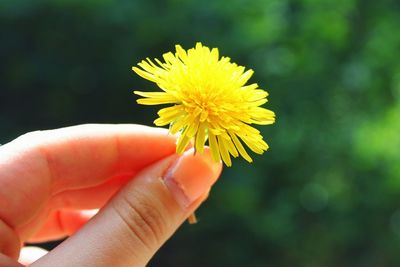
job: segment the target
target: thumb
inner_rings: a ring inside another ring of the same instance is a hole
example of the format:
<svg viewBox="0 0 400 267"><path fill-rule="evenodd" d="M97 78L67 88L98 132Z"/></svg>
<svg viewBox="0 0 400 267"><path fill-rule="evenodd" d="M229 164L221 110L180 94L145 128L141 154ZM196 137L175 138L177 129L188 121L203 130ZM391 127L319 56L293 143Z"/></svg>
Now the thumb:
<svg viewBox="0 0 400 267"><path fill-rule="evenodd" d="M176 230L179 226L205 199L212 185L218 177L222 168L221 163L215 163L212 159L208 149L202 154L195 154L192 149L179 156L173 155L150 166L141 172L118 193L112 199L100 212L79 231L49 253L31 265L32 266L145 266L159 248Z"/></svg>

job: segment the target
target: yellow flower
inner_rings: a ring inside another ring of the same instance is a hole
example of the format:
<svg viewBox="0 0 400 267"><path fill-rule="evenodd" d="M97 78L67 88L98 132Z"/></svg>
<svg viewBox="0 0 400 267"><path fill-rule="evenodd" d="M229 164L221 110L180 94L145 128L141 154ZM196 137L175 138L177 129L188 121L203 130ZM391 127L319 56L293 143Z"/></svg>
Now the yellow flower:
<svg viewBox="0 0 400 267"><path fill-rule="evenodd" d="M194 139L194 147L196 152L202 153L207 138L214 160L219 161L221 157L227 166L231 166L231 156L236 157L240 155L249 162L253 162L243 146L242 142L256 153L261 154L269 148L259 131L248 124L256 124L265 125L275 123L275 113L260 106L267 102L268 93L260 88L255 84L245 85L254 72L250 69L246 71L244 67L231 62L229 57L219 57L219 52L217 48L210 49L198 42L195 47L185 51L180 45L176 45L176 53L169 52L162 55L165 62L155 59L156 64L148 58L139 63L137 67L131 68L140 76L155 83L161 88L162 92L146 92L134 91L137 95L145 97L137 100L138 104L148 105L171 104L172 106L164 108L158 111L159 118L153 122L158 126L170 125L171 134L181 133L177 145L177 153L184 152L190 141Z"/></svg>

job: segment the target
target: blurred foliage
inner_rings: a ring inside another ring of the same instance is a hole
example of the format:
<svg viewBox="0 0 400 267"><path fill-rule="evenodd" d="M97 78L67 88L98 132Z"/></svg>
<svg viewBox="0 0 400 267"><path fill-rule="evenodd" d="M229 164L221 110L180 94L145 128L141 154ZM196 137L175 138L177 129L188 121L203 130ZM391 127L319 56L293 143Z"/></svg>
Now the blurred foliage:
<svg viewBox="0 0 400 267"><path fill-rule="evenodd" d="M231 56L233 61L256 70L253 80L271 93L267 107L277 112L277 124L261 128L271 148L251 165L239 160L235 161L232 168L226 168L209 199L198 212L200 223L193 226L184 226L158 253L150 266L297 266L301 267L332 266L354 267L363 266L400 266L400 260L400 33L400 2L393 0L229 0L222 1L169 0L165 1L55 0L15 0L0 2L0 95L1 99L0 126L0 142L4 143L27 131L91 122L152 124L156 111L135 105L134 89L153 90L154 86L131 73L131 66L145 57L158 57L164 52L172 50L177 42L187 48L200 41L211 47L220 47L221 54Z"/></svg>

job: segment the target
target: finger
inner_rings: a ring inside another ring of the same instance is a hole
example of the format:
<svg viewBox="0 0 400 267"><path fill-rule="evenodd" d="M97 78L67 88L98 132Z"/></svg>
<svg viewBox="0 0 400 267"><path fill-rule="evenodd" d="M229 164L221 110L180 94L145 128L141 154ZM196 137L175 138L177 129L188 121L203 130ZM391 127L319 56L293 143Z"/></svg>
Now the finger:
<svg viewBox="0 0 400 267"><path fill-rule="evenodd" d="M46 223L57 217L49 215L61 209L77 210L98 209L102 207L111 197L116 192L132 177L124 175L112 178L100 185L92 187L61 192L51 197L48 202L45 208L38 213L26 223L18 226L15 229L21 240L30 241L37 236L37 232L40 231L40 241L47 241L43 238L47 236L46 231L50 231L49 236L53 236L52 228L43 226Z"/></svg>
<svg viewBox="0 0 400 267"><path fill-rule="evenodd" d="M83 211L73 210L58 210L51 213L47 220L43 225L41 229L35 233L36 234L27 241L30 242L42 242L46 241L59 239L73 234L78 230L96 214L99 210L87 210Z"/></svg>
<svg viewBox="0 0 400 267"><path fill-rule="evenodd" d="M13 229L3 221L0 220L0 255L2 253L7 256L13 259L17 259L18 257L21 244L19 237Z"/></svg>
<svg viewBox="0 0 400 267"><path fill-rule="evenodd" d="M221 164L213 161L208 150L203 154L193 155L193 149L184 153L181 157L171 156L152 165L138 175L132 180L91 220L79 231L45 256L35 262L32 266L129 266L144 266L163 243L168 239L177 228L200 204L221 172Z"/></svg>
<svg viewBox="0 0 400 267"><path fill-rule="evenodd" d="M55 195L51 198L50 203L52 209L59 209L63 208L70 209L97 209L101 207L125 184L132 178L132 175L124 175L122 176L114 177L99 185L91 187L79 189L63 191Z"/></svg>
<svg viewBox="0 0 400 267"><path fill-rule="evenodd" d="M48 252L47 250L37 247L31 246L27 246L22 248L18 262L24 265L28 265L36 261L40 258L47 254Z"/></svg>
<svg viewBox="0 0 400 267"><path fill-rule="evenodd" d="M11 258L1 253L0 254L0 266L3 267L25 267L19 263Z"/></svg>
<svg viewBox="0 0 400 267"><path fill-rule="evenodd" d="M107 178L121 174L133 174L138 170L166 156L173 154L175 150L175 137L168 135L166 130L136 125L82 125L55 130L36 132L25 135L5 145L0 148L0 166L2 170L0 177L0 219L12 227L25 223L36 213L52 194L63 191L93 186L103 183Z"/></svg>

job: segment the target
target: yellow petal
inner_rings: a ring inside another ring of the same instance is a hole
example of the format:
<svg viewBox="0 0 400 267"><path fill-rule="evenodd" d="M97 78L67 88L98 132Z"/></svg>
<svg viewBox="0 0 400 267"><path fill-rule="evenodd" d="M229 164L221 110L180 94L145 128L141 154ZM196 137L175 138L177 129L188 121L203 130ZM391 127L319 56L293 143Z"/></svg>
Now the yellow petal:
<svg viewBox="0 0 400 267"><path fill-rule="evenodd" d="M196 119L194 121L189 124L189 126L187 134L190 138L194 137L198 130L199 125L199 121L200 120Z"/></svg>
<svg viewBox="0 0 400 267"><path fill-rule="evenodd" d="M248 154L235 134L231 132L229 132L229 134L231 137L233 141L241 156L247 161L251 163L252 161L251 157Z"/></svg>
<svg viewBox="0 0 400 267"><path fill-rule="evenodd" d="M222 158L224 162L227 166L231 166L232 165L230 155L228 151L227 147L225 143L226 140L222 137L221 136L217 136L219 146L219 150Z"/></svg>
<svg viewBox="0 0 400 267"><path fill-rule="evenodd" d="M187 123L189 119L189 117L187 116L182 117L182 118L175 121L174 122L171 126L170 131L173 134L175 134L184 127Z"/></svg>
<svg viewBox="0 0 400 267"><path fill-rule="evenodd" d="M205 122L201 122L200 124L196 135L195 146L196 151L200 152L198 153L203 153L204 149L205 138L206 134L207 123Z"/></svg>
<svg viewBox="0 0 400 267"><path fill-rule="evenodd" d="M149 80L153 82L157 82L157 77L156 77L152 74L142 70L136 67L132 67L132 70L137 74L143 78Z"/></svg>
<svg viewBox="0 0 400 267"><path fill-rule="evenodd" d="M187 135L183 135L183 134L179 137L178 141L176 151L178 154L182 154L185 150L190 141L190 139Z"/></svg>
<svg viewBox="0 0 400 267"><path fill-rule="evenodd" d="M209 138L209 143L213 159L216 161L220 161L220 156L219 149L216 137L213 133L209 132L208 134Z"/></svg>

